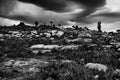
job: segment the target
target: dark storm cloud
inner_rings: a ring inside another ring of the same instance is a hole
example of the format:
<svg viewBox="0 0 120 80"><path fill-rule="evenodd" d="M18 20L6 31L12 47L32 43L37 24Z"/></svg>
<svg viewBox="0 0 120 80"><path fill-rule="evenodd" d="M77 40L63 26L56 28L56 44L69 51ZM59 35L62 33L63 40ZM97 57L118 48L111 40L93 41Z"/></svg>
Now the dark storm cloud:
<svg viewBox="0 0 120 80"><path fill-rule="evenodd" d="M110 12L112 13L106 12L108 13L103 13L95 15L94 15L91 17L100 16L107 17L116 18L120 17L120 12Z"/></svg>
<svg viewBox="0 0 120 80"><path fill-rule="evenodd" d="M33 24L35 20L36 21L37 20L41 23L45 22L49 23L50 20L51 22L51 20L55 22L57 25L60 21L61 24L67 24L67 20L65 19L69 19L69 15L67 18L67 15L62 13L57 13L53 11L51 11L45 10L40 7L35 6L35 5L23 3L24 2L20 2L17 0L0 0L0 17L3 18L14 20L23 21L27 23ZM60 15L63 14L63 16ZM8 23L10 22L5 22Z"/></svg>
<svg viewBox="0 0 120 80"><path fill-rule="evenodd" d="M18 0L21 1L35 4L36 5L40 6L46 9L51 10L57 11L64 10L64 9L67 5L68 4L69 6L69 2L76 2L81 5L82 5L87 8L91 8L89 9L95 8L101 6L103 6L105 4L106 0L35 0L37 1L33 0Z"/></svg>
<svg viewBox="0 0 120 80"><path fill-rule="evenodd" d="M28 22L32 22L31 19L32 19L34 20L32 16L30 17L28 13L28 16L19 15L15 17L12 17L15 15L10 16L9 13L9 12L13 12L11 11L17 6L15 5L17 1L23 1L21 2L31 3L44 8L44 9L48 9L47 10L59 13L60 12L67 12L66 7L72 6L70 3L69 5L70 2L73 3L71 2L75 3L74 6L75 4L78 5L82 6L79 8L81 9L82 7L83 11L83 12L73 15L76 17L73 19L71 19L69 20L80 21L84 20L84 18L95 11L96 9L97 8L104 5L105 4L105 0L35 0L37 1L33 0L0 0L0 13L1 11L0 16L3 17L7 17L8 15L8 18L16 19L21 20ZM71 16L73 16L72 14Z"/></svg>
<svg viewBox="0 0 120 80"><path fill-rule="evenodd" d="M89 22L85 20L87 16L88 16L96 10L93 9L86 9L82 12L74 15L78 15L73 19L71 21L86 23L90 23Z"/></svg>
<svg viewBox="0 0 120 80"><path fill-rule="evenodd" d="M86 17L80 19L72 20L75 21L78 23L82 23L86 24L97 23L99 20L105 23L112 23L120 21L120 12L108 12L104 13L100 13L96 14Z"/></svg>
<svg viewBox="0 0 120 80"><path fill-rule="evenodd" d="M69 2L73 2L77 4L75 5L80 5L83 10L83 12L76 14L75 13L75 18L70 21L74 21L77 22L75 21L79 22L88 23L90 22L85 20L87 19L84 19L92 13L96 11L97 9L98 8L104 6L106 4L106 0L35 0L37 1L31 0L18 0L21 1L28 3L31 3L44 8L44 9L51 10L57 12L65 12L67 6L73 6L69 4Z"/></svg>
<svg viewBox="0 0 120 80"><path fill-rule="evenodd" d="M77 15L75 19L72 20L74 21L83 23L87 23L88 24L92 22L93 21L90 21L86 20L86 16L87 17L91 14L97 10L98 10L99 7L103 7L106 3L106 0L75 0L84 6L84 11L81 13L75 14Z"/></svg>
<svg viewBox="0 0 120 80"><path fill-rule="evenodd" d="M106 2L106 0L72 0L78 2L79 2L79 3L84 5L88 7L86 8L91 8L89 7L94 8L99 7L104 5Z"/></svg>
<svg viewBox="0 0 120 80"><path fill-rule="evenodd" d="M72 5L68 3L72 3L72 2L79 6L80 9L84 9L82 10L84 11L76 13L70 16L74 16L73 18L69 18L66 20L70 21L84 23L89 24L97 21L96 20L96 19L93 18L100 16L109 17L118 17L119 15L119 13L115 14L117 13L105 13L91 16L89 15L93 13L97 10L98 10L99 7L103 7L106 3L106 0L0 0L0 16L12 19L24 21L29 23L33 23L36 19L36 17L34 17L26 13L25 14L18 14L20 13L15 14L15 17L13 13L12 17L11 15L7 16L8 13L12 11L12 9L16 6L14 6L16 1L19 2L17 1L21 2L20 1L22 2L31 3L43 8L44 10L45 8L47 12L47 10L49 11L58 13L62 14L61 13L67 12L66 7L72 6L73 4ZM44 21L48 19L37 19L41 22L46 22ZM56 18L53 20L55 21L58 19ZM40 12L38 13L43 13L41 12ZM31 12L32 14L32 9ZM22 13L22 11L20 12ZM39 18L41 18L40 16ZM52 19L51 17L50 19Z"/></svg>
<svg viewBox="0 0 120 80"><path fill-rule="evenodd" d="M21 1L35 4L36 5L40 6L48 10L57 11L63 11L66 6L67 6L66 1L67 0L35 0L37 1L33 0L18 0Z"/></svg>

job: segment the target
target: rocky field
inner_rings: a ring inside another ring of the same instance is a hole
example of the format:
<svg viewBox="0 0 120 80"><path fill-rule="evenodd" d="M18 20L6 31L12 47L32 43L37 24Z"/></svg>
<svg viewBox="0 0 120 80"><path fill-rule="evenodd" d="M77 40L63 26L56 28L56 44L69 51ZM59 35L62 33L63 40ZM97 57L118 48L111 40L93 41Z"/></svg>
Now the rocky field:
<svg viewBox="0 0 120 80"><path fill-rule="evenodd" d="M91 30L85 27L86 28L72 29L54 29L36 30L21 31L15 30L6 30L6 29L0 32L0 80L120 80L120 37L119 39L120 34L116 32L117 33L109 32L100 32L93 30Z"/></svg>

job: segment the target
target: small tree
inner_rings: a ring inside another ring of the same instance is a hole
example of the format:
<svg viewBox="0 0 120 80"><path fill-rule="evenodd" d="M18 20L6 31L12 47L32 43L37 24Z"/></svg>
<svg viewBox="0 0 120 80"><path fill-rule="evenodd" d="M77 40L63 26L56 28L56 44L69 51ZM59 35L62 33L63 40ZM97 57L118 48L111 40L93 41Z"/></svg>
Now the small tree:
<svg viewBox="0 0 120 80"><path fill-rule="evenodd" d="M23 22L21 22L17 25L20 26L25 26L25 23Z"/></svg>
<svg viewBox="0 0 120 80"><path fill-rule="evenodd" d="M58 26L61 26L61 24L58 24Z"/></svg>
<svg viewBox="0 0 120 80"><path fill-rule="evenodd" d="M53 21L50 21L51 26L53 26Z"/></svg>
<svg viewBox="0 0 120 80"><path fill-rule="evenodd" d="M77 31L79 29L78 25L76 25L75 28Z"/></svg>
<svg viewBox="0 0 120 80"><path fill-rule="evenodd" d="M37 27L39 23L37 22L39 21L35 21L35 26Z"/></svg>

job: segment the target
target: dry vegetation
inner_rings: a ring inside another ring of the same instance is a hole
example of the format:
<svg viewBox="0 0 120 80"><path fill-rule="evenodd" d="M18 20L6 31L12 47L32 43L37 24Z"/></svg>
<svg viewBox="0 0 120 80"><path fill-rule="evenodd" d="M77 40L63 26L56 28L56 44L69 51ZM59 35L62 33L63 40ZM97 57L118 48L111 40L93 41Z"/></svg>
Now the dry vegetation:
<svg viewBox="0 0 120 80"><path fill-rule="evenodd" d="M0 39L0 80L119 80L120 78L120 53L119 49L120 45L119 43L120 41L118 37L120 34L118 33L99 32L90 30L86 28L68 29L59 29L55 28L57 29L52 30L54 29L37 30L17 31L17 28L16 30L4 29L1 30ZM57 34L59 30L63 33L61 34ZM34 47L30 47L34 45Z"/></svg>

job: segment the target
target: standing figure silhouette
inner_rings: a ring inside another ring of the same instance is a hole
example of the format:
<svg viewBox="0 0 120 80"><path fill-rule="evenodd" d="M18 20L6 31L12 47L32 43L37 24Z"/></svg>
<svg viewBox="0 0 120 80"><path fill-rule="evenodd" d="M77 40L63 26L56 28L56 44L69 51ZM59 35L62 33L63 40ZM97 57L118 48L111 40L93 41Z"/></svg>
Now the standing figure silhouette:
<svg viewBox="0 0 120 80"><path fill-rule="evenodd" d="M98 31L98 32L102 32L101 27L101 21L98 21L97 25Z"/></svg>

